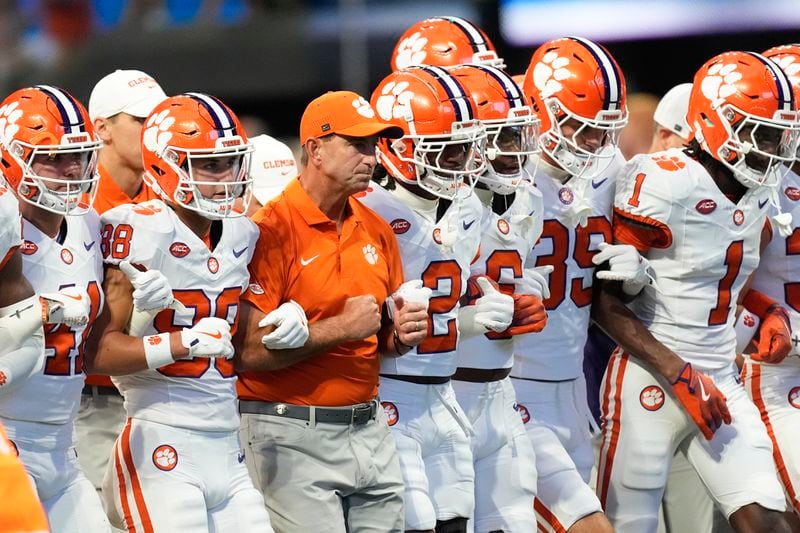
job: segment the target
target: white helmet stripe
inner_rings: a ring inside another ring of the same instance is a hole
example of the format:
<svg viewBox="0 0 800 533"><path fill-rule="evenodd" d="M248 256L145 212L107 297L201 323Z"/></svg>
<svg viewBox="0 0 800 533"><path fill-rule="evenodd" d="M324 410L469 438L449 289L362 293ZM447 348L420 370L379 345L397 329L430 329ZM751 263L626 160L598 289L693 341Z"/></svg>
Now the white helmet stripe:
<svg viewBox="0 0 800 533"><path fill-rule="evenodd" d="M758 53L748 52L752 55L756 57L764 63L770 71L776 83L778 90L778 98L781 107L781 111L793 111L793 92L790 81L785 73L773 60L769 59Z"/></svg>
<svg viewBox="0 0 800 533"><path fill-rule="evenodd" d="M439 67L433 66L420 67L432 73L443 85L445 89L451 97L451 99L456 107L456 114L459 121L466 121L474 118L468 99L467 95L458 81L453 78L447 71Z"/></svg>
<svg viewBox="0 0 800 533"><path fill-rule="evenodd" d="M57 106L64 120L64 124L68 129L67 133L77 133L85 131L83 120L81 116L80 111L72 98L71 98L61 90L55 87L46 85L38 85L37 87L44 91L56 100Z"/></svg>
<svg viewBox="0 0 800 533"><path fill-rule="evenodd" d="M234 125L229 115L219 104L215 99L205 94L199 93L191 92L186 94L197 99L202 101L207 106L220 130L223 137L233 136L237 134L234 130Z"/></svg>
<svg viewBox="0 0 800 533"><path fill-rule="evenodd" d="M614 62L605 50L593 42L580 37L569 37L574 40L584 45L596 59L601 68L607 91L604 108L607 110L619 110L621 97L621 83Z"/></svg>
<svg viewBox="0 0 800 533"><path fill-rule="evenodd" d="M486 65L474 65L477 67L485 71L502 84L509 100L512 108L517 107L521 107L525 105L521 91L516 83L508 74L497 68Z"/></svg>
<svg viewBox="0 0 800 533"><path fill-rule="evenodd" d="M470 39L474 44L477 49L475 52L484 52L489 51L489 47L480 31L471 23L463 18L449 16L441 18L449 21L457 26L468 35Z"/></svg>

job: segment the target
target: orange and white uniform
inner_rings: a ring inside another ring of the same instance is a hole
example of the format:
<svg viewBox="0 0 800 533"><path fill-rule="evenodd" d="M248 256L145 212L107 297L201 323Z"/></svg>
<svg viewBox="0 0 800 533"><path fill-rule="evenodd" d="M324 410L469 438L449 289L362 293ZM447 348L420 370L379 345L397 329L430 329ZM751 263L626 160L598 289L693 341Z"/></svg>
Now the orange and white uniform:
<svg viewBox="0 0 800 533"><path fill-rule="evenodd" d="M221 358L197 357L111 379L123 395L128 421L117 441L103 483L103 495L112 523L130 530L207 531L211 527L232 527L239 531L270 530L260 494L254 488L247 472L238 434L239 424L236 402L236 378L232 361ZM240 296L247 286L249 277L247 266L252 256L257 235L255 226L246 216L214 222L221 234L213 250L181 221L172 209L159 199L137 205L126 204L107 211L102 216L103 239L101 243L106 264L117 265L123 260L162 272L169 282L175 299L184 304L187 314L168 309L157 313L137 335L148 335L173 331L192 326L205 317L223 318L235 327Z"/></svg>
<svg viewBox="0 0 800 533"><path fill-rule="evenodd" d="M344 531L349 530L402 531L402 478L386 416L377 403L379 360L377 335L344 343L280 370L242 372L238 384L243 435L248 466L264 497L276 531ZM396 241L389 226L355 197L348 198L348 216L343 220L340 231L305 192L298 178L289 183L282 193L253 216L261 232L251 264L251 284L244 297L265 314L291 299L304 308L309 324L340 314L346 299L371 294L379 306L403 283L403 271ZM331 421L322 413L352 413L354 407L362 415ZM304 417L291 414L290 409L306 413Z"/></svg>
<svg viewBox="0 0 800 533"><path fill-rule="evenodd" d="M784 178L779 190L781 212L792 214L792 232L787 238L775 233L763 253L752 283L752 288L761 292L778 302L789 312L792 329L792 353L778 365L759 362L745 356L742 378L747 392L758 408L772 443L774 460L788 498L796 511L800 512L800 457L795 450L795 443L800 434L800 354L800 283L798 283L800 268L800 177L790 170Z"/></svg>
<svg viewBox="0 0 800 533"><path fill-rule="evenodd" d="M633 158L625 168L616 185L614 234L616 241L636 246L649 261L656 281L636 297L629 307L658 340L711 378L726 396L733 423L720 427L708 442L672 394L671 385L648 365L618 350L611 358L601 390L603 437L598 474L597 490L607 515L618 531L654 531L663 490L676 449L680 446L726 517L748 503L757 503L768 509L784 510L784 499L771 456L771 445L757 410L741 386L735 361L734 305L746 280L758 264L760 244L768 210L769 196L768 188L752 187L736 205L725 197L704 167L677 149ZM643 239L640 224L650 228Z"/></svg>
<svg viewBox="0 0 800 533"><path fill-rule="evenodd" d="M496 335L482 334L458 342L458 369L479 369L488 371L484 375L494 374L493 379L485 381L467 381L455 376L452 382L453 389L473 428L472 449L475 472L475 528L479 531L505 530L512 531L534 530L537 524L532 505L536 492L536 461L533 447L522 423L513 386L509 376L514 360L514 337L500 338ZM542 230L543 210L541 193L527 182L522 182L514 193L512 202L505 211L498 213L491 208L492 201L484 202L479 257L470 267L470 276L487 276L504 288L514 289L514 281L522 278L524 263L533 243L538 240ZM498 199L490 190L476 190L476 194Z"/></svg>
<svg viewBox="0 0 800 533"><path fill-rule="evenodd" d="M61 528L74 527L80 521L84 530L107 531L109 526L94 488L81 471L73 444L73 421L78 408L84 377L82 362L84 345L93 323L103 307L102 281L103 275L98 216L92 210L82 216L65 216L63 239L55 239L41 232L35 225L23 220L21 248L24 275L37 293L55 292L65 287L76 286L86 290L91 300L90 322L86 326L46 325L44 333L45 360L43 368L8 396L0 399L0 417L28 472L35 482L38 494L52 523Z"/></svg>
<svg viewBox="0 0 800 533"><path fill-rule="evenodd" d="M432 529L437 520L471 516L474 503L474 473L470 440L472 430L469 421L456 400L450 379L457 366L459 299L465 294L470 273L470 265L477 255L481 237L483 209L479 199L473 194L456 199L437 220L430 219L411 208L399 195L408 193L400 189L390 192L372 183L362 201L393 227L398 242L406 281L420 279L432 292L429 308L428 337L402 357L384 357L381 361L381 400L390 417L405 482L405 529ZM447 234L456 239L448 245Z"/></svg>

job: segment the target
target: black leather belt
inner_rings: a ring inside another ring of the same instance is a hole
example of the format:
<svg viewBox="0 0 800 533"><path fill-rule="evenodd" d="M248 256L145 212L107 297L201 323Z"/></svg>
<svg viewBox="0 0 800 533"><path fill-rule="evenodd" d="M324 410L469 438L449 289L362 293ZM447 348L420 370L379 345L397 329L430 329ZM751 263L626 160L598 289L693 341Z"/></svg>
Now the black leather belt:
<svg viewBox="0 0 800 533"><path fill-rule="evenodd" d="M490 369L466 368L458 368L452 378L456 380L479 383L486 383L499 381L504 379L509 376L512 368Z"/></svg>
<svg viewBox="0 0 800 533"><path fill-rule="evenodd" d="M516 379L520 380L537 382L548 383L560 383L573 382L578 378L574 378L559 380L551 380L539 379L519 377L515 376L511 376L512 379Z"/></svg>
<svg viewBox="0 0 800 533"><path fill-rule="evenodd" d="M335 407L314 407L314 414L316 423L324 423L344 425L363 425L375 418L378 407L378 401L349 406ZM311 408L307 406L276 402L267 402L242 400L239 404L240 413L247 414L255 414L279 416L309 421Z"/></svg>
<svg viewBox="0 0 800 533"><path fill-rule="evenodd" d="M115 387L101 386L85 385L82 390L82 394L89 395L112 396L120 396L120 392Z"/></svg>
<svg viewBox="0 0 800 533"><path fill-rule="evenodd" d="M400 375L380 374L381 377L419 384L423 384L427 385L434 384L441 384L448 383L451 379L450 377L430 376L420 376Z"/></svg>

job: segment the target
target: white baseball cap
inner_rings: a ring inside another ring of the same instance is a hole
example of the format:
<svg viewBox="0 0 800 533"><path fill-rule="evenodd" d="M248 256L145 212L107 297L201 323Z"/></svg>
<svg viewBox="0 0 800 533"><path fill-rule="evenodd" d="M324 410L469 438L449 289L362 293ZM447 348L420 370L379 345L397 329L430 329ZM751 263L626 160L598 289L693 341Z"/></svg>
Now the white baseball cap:
<svg viewBox="0 0 800 533"><path fill-rule="evenodd" d="M252 189L253 195L260 204L264 205L280 194L288 183L298 175L298 167L292 152L287 145L268 135L259 135L249 138L255 149L252 158L250 174L253 180Z"/></svg>
<svg viewBox="0 0 800 533"><path fill-rule="evenodd" d="M669 90L662 98L659 102L654 113L654 119L656 123L686 140L690 138L690 128L686 120L686 115L688 111L689 99L692 87L692 83L682 83Z"/></svg>
<svg viewBox="0 0 800 533"><path fill-rule="evenodd" d="M150 75L138 70L118 70L102 78L94 87L89 98L88 112L92 121L98 118L108 118L122 112L136 117L143 118L147 117L153 109L168 97L158 83Z"/></svg>

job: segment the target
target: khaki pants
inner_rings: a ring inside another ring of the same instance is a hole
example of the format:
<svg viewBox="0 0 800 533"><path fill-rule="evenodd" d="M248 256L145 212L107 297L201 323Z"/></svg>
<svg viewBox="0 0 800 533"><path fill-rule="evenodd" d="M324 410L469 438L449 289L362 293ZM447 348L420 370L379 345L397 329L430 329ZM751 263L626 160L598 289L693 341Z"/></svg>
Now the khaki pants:
<svg viewBox="0 0 800 533"><path fill-rule="evenodd" d="M275 533L332 532L384 533L403 531L403 484L393 438L382 409L378 409L377 418L362 425L343 425L301 420L271 415L242 414L241 440L245 450L245 459L254 484L262 491Z"/></svg>

